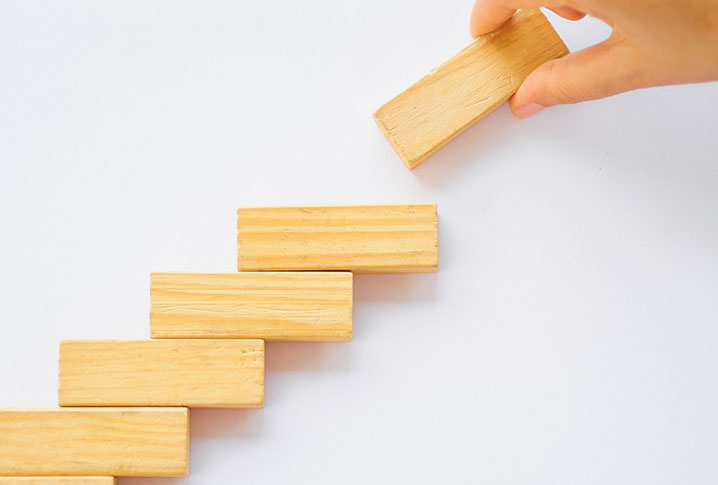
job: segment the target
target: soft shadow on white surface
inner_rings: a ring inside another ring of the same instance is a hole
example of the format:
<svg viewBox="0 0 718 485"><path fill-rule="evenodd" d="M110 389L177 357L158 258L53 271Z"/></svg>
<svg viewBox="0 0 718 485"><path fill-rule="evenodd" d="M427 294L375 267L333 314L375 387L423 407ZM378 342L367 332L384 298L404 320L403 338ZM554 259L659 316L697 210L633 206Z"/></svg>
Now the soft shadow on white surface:
<svg viewBox="0 0 718 485"><path fill-rule="evenodd" d="M328 343L267 343L266 350L266 371L267 387L270 387L273 376L278 373L291 372L306 372L326 370L338 371L348 369L350 365L350 348L348 344Z"/></svg>
<svg viewBox="0 0 718 485"><path fill-rule="evenodd" d="M407 303L432 300L436 292L436 274L393 274L389 275L354 275L354 297L355 309L363 304L389 302L407 302Z"/></svg>
<svg viewBox="0 0 718 485"><path fill-rule="evenodd" d="M511 138L512 126L520 122L512 115L507 102L485 118L472 126L449 143L440 149L415 168L413 172L422 183L432 188L440 188L450 182L453 178L465 175L468 165L472 163L491 163L493 153L499 151Z"/></svg>
<svg viewBox="0 0 718 485"><path fill-rule="evenodd" d="M415 309L417 305L429 305L435 300L437 289L437 274L388 274L384 275L354 275L354 314L353 337L354 342L360 342L369 337L374 329L370 328L378 321L377 316L398 307L402 307L408 312L410 307Z"/></svg>
<svg viewBox="0 0 718 485"><path fill-rule="evenodd" d="M192 409L191 414L191 435L192 439L233 438L241 439L261 436L262 422L262 409Z"/></svg>
<svg viewBox="0 0 718 485"><path fill-rule="evenodd" d="M163 478L141 477L122 477L118 479L118 485L188 485L191 481L190 477L175 478Z"/></svg>

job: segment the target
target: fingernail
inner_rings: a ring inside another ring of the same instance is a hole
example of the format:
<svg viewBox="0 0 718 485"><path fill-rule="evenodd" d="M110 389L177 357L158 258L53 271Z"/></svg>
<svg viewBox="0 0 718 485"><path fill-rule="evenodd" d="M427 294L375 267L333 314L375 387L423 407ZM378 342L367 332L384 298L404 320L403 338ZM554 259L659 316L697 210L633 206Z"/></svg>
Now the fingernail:
<svg viewBox="0 0 718 485"><path fill-rule="evenodd" d="M534 115L544 109L544 106L536 103L531 103L515 108L515 114L518 118L522 119L527 118Z"/></svg>

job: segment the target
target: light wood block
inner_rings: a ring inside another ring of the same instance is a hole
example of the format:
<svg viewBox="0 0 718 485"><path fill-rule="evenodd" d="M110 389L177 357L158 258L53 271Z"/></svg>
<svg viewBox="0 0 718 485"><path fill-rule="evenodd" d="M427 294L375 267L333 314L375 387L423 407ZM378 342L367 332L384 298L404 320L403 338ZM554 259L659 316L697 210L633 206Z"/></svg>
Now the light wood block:
<svg viewBox="0 0 718 485"><path fill-rule="evenodd" d="M219 408L260 408L264 402L264 340L148 340L144 341L63 341L60 346L59 401L61 406L177 406Z"/></svg>
<svg viewBox="0 0 718 485"><path fill-rule="evenodd" d="M380 108L373 115L379 127L402 160L409 168L413 168L445 144L505 102L516 92L523 81L536 68L547 61L566 55L569 51L540 10L519 10L508 23L497 31L479 38L452 58Z"/></svg>
<svg viewBox="0 0 718 485"><path fill-rule="evenodd" d="M250 272L231 274L152 273L151 278L151 310L150 314L151 334L153 338L260 338L271 341L350 341L352 336L353 275L347 272Z"/></svg>
<svg viewBox="0 0 718 485"><path fill-rule="evenodd" d="M435 204L421 205L395 205L373 206L259 208L238 209L238 267L240 271L297 271L336 270L360 273L388 273L433 272L437 270L438 256L437 209Z"/></svg>
<svg viewBox="0 0 718 485"><path fill-rule="evenodd" d="M114 477L38 477L0 477L0 485L116 485L117 481Z"/></svg>
<svg viewBox="0 0 718 485"><path fill-rule="evenodd" d="M189 470L189 410L185 408L63 408L51 410L0 410L0 476L186 476Z"/></svg>

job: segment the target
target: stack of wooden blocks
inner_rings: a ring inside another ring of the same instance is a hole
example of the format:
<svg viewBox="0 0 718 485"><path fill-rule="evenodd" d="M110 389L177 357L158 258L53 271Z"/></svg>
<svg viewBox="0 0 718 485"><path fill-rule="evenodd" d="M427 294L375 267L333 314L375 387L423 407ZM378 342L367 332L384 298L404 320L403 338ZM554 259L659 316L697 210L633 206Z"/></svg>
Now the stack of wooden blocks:
<svg viewBox="0 0 718 485"><path fill-rule="evenodd" d="M117 476L186 476L189 470L189 408L261 408L264 403L265 342L349 341L352 337L353 273L436 272L438 262L437 210L435 205L407 205L401 206L313 207L242 209L238 211L238 274L197 274L163 273L151 275L151 341L65 341L60 344L59 408L51 410L0 410L0 485L111 485ZM410 169L507 100L536 67L569 52L540 10L519 11L504 27L478 40L375 112L376 123Z"/></svg>
<svg viewBox="0 0 718 485"><path fill-rule="evenodd" d="M238 274L155 273L151 275L150 341L63 341L60 345L59 378L59 408L48 410L0 410L0 485L113 485L116 476L186 476L189 471L189 408L261 408L264 404L265 341L302 342L314 341L329 342L352 340L353 273L436 272L438 263L437 205L266 208L238 210Z"/></svg>

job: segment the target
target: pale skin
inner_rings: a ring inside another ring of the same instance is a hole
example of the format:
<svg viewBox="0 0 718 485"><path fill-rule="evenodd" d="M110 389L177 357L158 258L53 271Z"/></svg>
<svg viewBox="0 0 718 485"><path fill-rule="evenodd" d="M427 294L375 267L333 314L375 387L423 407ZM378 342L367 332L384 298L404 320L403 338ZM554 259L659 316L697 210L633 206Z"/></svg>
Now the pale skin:
<svg viewBox="0 0 718 485"><path fill-rule="evenodd" d="M523 83L511 100L511 109L517 118L526 118L550 106L598 99L640 88L718 80L718 0L476 0L471 19L470 33L475 37L492 32L505 23L517 9L546 7L568 20L579 20L588 15L601 19L613 28L612 35L603 42L540 66Z"/></svg>

